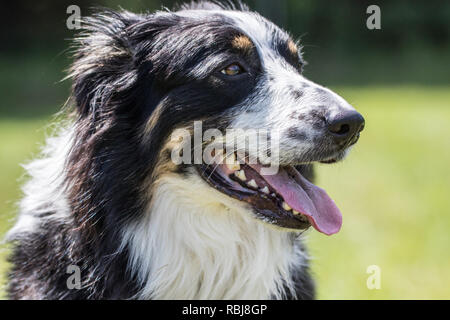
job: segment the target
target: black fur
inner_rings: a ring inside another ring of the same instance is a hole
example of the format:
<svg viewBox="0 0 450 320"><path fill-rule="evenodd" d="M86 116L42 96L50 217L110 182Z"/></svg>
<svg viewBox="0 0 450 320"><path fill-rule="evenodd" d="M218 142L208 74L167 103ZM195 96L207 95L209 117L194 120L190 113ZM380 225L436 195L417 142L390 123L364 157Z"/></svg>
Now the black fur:
<svg viewBox="0 0 450 320"><path fill-rule="evenodd" d="M224 112L249 95L261 75L259 61L251 54L238 56L249 69L252 76L237 83L226 82L211 69L234 59L238 53L232 51L227 44L233 37L241 32L223 17L214 15L206 21L184 18L170 12L161 12L154 14L134 14L124 11L119 12L105 11L85 20L84 31L76 41L75 61L70 70L73 87L71 116L74 120L76 137L66 164L67 177L60 187L67 191L72 221L53 221L40 225L40 231L24 234L14 241L14 249L10 259L12 266L9 277L9 297L13 299L29 298L36 299L129 299L141 289L129 270L127 248L119 252L120 231L125 224L140 217L150 199L142 190L147 186L152 175L163 143L173 129L192 120L208 118L212 122L221 119L225 128L227 119L223 117ZM300 299L314 297L312 282L305 268L295 274ZM66 285L68 265L79 265L82 270L82 290L69 290ZM214 9L218 4L203 3L192 6ZM274 33L275 41L283 44L284 34ZM155 117L154 125L148 128L148 122ZM279 52L289 55L283 46ZM203 70L204 64L212 67Z"/></svg>

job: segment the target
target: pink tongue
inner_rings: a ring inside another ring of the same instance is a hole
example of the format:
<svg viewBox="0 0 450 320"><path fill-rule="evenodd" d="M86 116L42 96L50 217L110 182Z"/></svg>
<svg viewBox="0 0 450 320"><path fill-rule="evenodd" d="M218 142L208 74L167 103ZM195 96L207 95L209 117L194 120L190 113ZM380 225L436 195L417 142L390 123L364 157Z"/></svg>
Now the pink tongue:
<svg viewBox="0 0 450 320"><path fill-rule="evenodd" d="M274 175L262 175L260 171L261 165L250 165L253 169L257 170L260 175L266 180L268 184L280 194L288 205L295 210L307 216L310 222L314 227L318 231L328 235L336 233L340 230L342 223L342 214L333 201L324 190L311 183L293 168L289 169L289 173L284 169L280 168L278 173Z"/></svg>

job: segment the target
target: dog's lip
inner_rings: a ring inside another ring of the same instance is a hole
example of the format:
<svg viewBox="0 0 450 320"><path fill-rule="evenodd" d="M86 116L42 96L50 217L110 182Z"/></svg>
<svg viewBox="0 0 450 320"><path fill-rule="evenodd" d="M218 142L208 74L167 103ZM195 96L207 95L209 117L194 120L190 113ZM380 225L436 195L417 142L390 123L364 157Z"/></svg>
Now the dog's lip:
<svg viewBox="0 0 450 320"><path fill-rule="evenodd" d="M338 162L339 161L335 158L330 158L332 159L318 161L321 163L324 164L330 164Z"/></svg>
<svg viewBox="0 0 450 320"><path fill-rule="evenodd" d="M323 164L333 164L339 162L344 159L349 149L353 144L346 146L335 152L330 155L321 157L322 158L314 162L317 162Z"/></svg>
<svg viewBox="0 0 450 320"><path fill-rule="evenodd" d="M360 133L356 133L344 146L339 147L339 149L330 155L326 156L323 156L315 162L318 162L324 164L331 164L336 163L342 160L345 156L349 149L350 148L355 145L358 141L360 136Z"/></svg>
<svg viewBox="0 0 450 320"><path fill-rule="evenodd" d="M325 234L330 235L338 232L342 223L342 216L339 210L323 189L316 186L303 177L293 166L280 167L276 174L264 175L261 165L244 163L242 168L237 163L236 167L223 164L208 166L204 165L199 171L204 179L216 189L234 198L251 204L255 212L265 220L277 225L289 228L300 229L313 225L316 230ZM239 176L242 172L243 177Z"/></svg>

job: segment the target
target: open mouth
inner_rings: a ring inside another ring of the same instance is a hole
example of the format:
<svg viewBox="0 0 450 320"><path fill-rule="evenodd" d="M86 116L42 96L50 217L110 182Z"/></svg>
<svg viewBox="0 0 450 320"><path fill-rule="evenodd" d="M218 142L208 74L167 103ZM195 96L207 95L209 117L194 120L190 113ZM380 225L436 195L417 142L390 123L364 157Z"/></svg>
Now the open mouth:
<svg viewBox="0 0 450 320"><path fill-rule="evenodd" d="M235 159L237 155L233 154L230 159L209 165L204 164L196 167L200 174L211 186L231 197L248 203L259 218L267 222L281 227L300 230L307 229L312 225L318 231L328 235L336 233L340 230L342 223L342 215L332 199L328 196L324 190L311 183L292 166L280 167L276 174L266 175L262 173L262 165L258 164L240 163Z"/></svg>

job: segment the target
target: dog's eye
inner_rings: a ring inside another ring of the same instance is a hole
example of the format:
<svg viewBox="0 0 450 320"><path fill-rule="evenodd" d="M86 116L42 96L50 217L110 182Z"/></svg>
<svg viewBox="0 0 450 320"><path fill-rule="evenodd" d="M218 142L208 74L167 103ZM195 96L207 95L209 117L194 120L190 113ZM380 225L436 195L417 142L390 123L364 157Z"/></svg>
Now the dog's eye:
<svg viewBox="0 0 450 320"><path fill-rule="evenodd" d="M240 64L234 63L221 70L221 73L226 75L229 76L234 76L242 73L246 71L239 65Z"/></svg>

